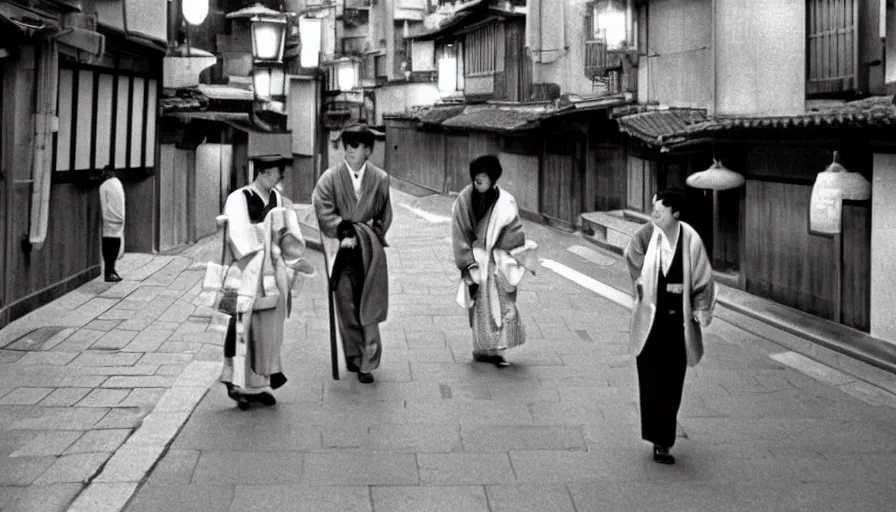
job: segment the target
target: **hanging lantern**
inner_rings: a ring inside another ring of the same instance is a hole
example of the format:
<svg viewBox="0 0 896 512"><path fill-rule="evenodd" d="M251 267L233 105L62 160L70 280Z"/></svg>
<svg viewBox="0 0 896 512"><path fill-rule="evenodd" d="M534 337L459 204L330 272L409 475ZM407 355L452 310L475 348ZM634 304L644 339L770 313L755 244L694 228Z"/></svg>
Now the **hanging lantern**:
<svg viewBox="0 0 896 512"><path fill-rule="evenodd" d="M714 159L714 163L707 169L690 175L686 180L687 185L694 188L705 189L719 191L737 188L744 185L745 179L743 175L727 168L718 160Z"/></svg>
<svg viewBox="0 0 896 512"><path fill-rule="evenodd" d="M268 8L257 2L254 6L244 8L227 14L227 19L248 19L250 26L252 49L252 55L255 62L280 62L283 57L288 14Z"/></svg>
<svg viewBox="0 0 896 512"><path fill-rule="evenodd" d="M842 220L842 200L866 200L870 198L871 192L871 185L860 173L847 171L839 162L839 153L835 151L832 163L822 172L818 173L813 187L810 201L809 224L809 230L811 234L835 235L841 232Z"/></svg>
<svg viewBox="0 0 896 512"><path fill-rule="evenodd" d="M839 162L839 152L834 151L833 156L833 161L823 172L818 175L817 179L821 179L824 174L830 173L829 177L832 185L838 187L841 191L842 200L866 200L870 199L871 193L871 185L859 172L851 172L844 168Z"/></svg>
<svg viewBox="0 0 896 512"><path fill-rule="evenodd" d="M201 25L207 17L209 9L209 0L182 0L182 12L185 20L190 24L196 26Z"/></svg>

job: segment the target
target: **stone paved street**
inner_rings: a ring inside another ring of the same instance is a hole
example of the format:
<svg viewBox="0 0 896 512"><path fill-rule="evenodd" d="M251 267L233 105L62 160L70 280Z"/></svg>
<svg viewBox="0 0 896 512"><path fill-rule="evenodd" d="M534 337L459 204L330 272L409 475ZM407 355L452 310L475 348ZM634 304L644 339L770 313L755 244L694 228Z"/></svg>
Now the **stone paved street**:
<svg viewBox="0 0 896 512"><path fill-rule="evenodd" d="M283 351L288 384L277 392L278 406L239 411L214 379L220 367L221 333L207 312L193 304L202 263L216 257L217 240L207 241L177 256L128 255L122 284L91 283L1 332L4 346L40 326L59 326L64 330L0 349L0 510L60 510L81 493L71 510L118 510L132 495L126 511L453 511L548 511L891 510L896 496L896 385L879 388L768 341L784 334L757 324L750 334L728 322L723 311L708 332L706 359L687 376L674 467L652 463L649 445L640 440L635 367L627 351L628 310L616 296L630 288L619 258L589 246L576 236L527 223L528 235L539 242L546 266L523 282L518 303L528 334L527 345L508 354L513 366L503 369L472 362L469 330L464 313L453 303L458 277L451 258L449 228L451 197L416 198L394 190L395 220L389 235L390 319L383 325L384 357L374 385L362 385L351 375L340 381L330 379L325 284L321 277L305 281L295 303ZM551 261L609 285L606 298L546 267ZM311 260L322 269L322 256L311 251Z"/></svg>

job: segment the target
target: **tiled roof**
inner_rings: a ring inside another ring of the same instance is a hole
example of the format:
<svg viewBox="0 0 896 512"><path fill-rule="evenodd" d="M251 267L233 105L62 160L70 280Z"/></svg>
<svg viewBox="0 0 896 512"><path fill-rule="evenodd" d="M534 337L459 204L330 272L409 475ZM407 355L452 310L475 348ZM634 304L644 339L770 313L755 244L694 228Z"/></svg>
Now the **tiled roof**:
<svg viewBox="0 0 896 512"><path fill-rule="evenodd" d="M420 113L416 118L421 124L428 125L440 125L447 120L459 115L463 113L466 107L462 105L451 105L453 106L441 107L436 107L430 108L425 111Z"/></svg>
<svg viewBox="0 0 896 512"><path fill-rule="evenodd" d="M704 124L707 120L706 111L697 109L679 109L671 108L665 109L640 106L628 106L614 109L613 113L622 132L652 144L663 145L684 141L692 126L696 124Z"/></svg>
<svg viewBox="0 0 896 512"><path fill-rule="evenodd" d="M613 110L621 131L651 144L670 147L698 137L754 130L787 130L837 128L851 127L855 128L896 127L896 105L892 96L876 96L845 103L819 106L805 113L788 116L719 116L712 118L707 117L704 111L695 109L674 109L654 107L624 107Z"/></svg>
<svg viewBox="0 0 896 512"><path fill-rule="evenodd" d="M518 131L537 127L539 119L550 110L545 106L536 106L532 107L526 106L476 106L466 108L464 112L443 122L441 126L456 128L465 128L492 131Z"/></svg>

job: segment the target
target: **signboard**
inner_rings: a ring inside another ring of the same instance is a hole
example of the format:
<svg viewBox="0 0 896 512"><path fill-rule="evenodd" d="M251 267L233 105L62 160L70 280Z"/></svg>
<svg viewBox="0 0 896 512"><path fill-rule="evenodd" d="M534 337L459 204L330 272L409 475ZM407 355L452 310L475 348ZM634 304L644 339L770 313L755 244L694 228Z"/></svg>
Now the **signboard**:
<svg viewBox="0 0 896 512"><path fill-rule="evenodd" d="M809 217L809 230L810 234L831 236L841 233L842 217L842 191L835 181L835 173L823 172L818 175L811 194Z"/></svg>

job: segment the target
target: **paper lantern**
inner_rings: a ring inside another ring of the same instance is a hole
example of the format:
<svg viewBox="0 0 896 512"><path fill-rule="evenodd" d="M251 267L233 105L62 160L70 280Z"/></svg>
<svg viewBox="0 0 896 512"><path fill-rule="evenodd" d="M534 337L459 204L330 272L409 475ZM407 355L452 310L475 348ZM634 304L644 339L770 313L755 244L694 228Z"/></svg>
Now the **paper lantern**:
<svg viewBox="0 0 896 512"><path fill-rule="evenodd" d="M833 161L823 172L818 175L817 180L822 179L822 175L829 174L828 178L830 182L829 186L839 188L843 200L866 200L870 199L871 193L871 184L860 173L847 171L839 162L839 152L835 151L833 157Z"/></svg>
<svg viewBox="0 0 896 512"><path fill-rule="evenodd" d="M745 181L744 176L736 172L726 168L720 161L714 159L714 163L707 169L693 174L686 179L686 184L694 188L713 190L719 191L733 189L744 185Z"/></svg>

